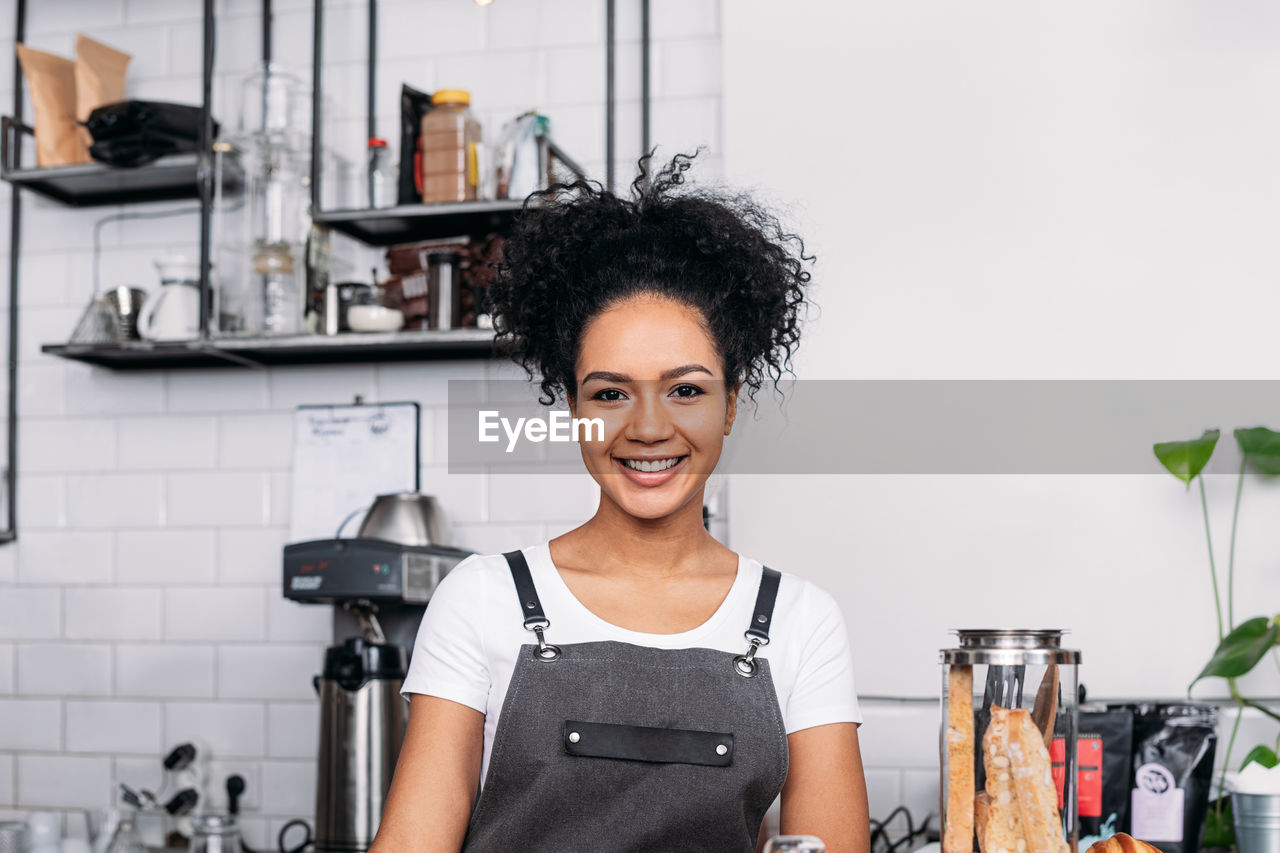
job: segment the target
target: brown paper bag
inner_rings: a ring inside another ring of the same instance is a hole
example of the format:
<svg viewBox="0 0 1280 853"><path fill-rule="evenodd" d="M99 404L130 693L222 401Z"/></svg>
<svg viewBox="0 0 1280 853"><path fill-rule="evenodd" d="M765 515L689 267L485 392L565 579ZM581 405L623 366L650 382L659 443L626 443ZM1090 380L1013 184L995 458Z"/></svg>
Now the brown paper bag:
<svg viewBox="0 0 1280 853"><path fill-rule="evenodd" d="M80 136L76 122L76 84L75 63L65 58L17 44L17 54L28 82L35 117L34 124L37 147L37 164L42 167L90 162L88 146Z"/></svg>
<svg viewBox="0 0 1280 853"><path fill-rule="evenodd" d="M86 121L92 110L102 105L123 100L125 96L126 70L131 56L82 34L77 34L75 70L76 102L75 117L80 122ZM79 126L78 131L86 148L92 144L92 138L86 128Z"/></svg>

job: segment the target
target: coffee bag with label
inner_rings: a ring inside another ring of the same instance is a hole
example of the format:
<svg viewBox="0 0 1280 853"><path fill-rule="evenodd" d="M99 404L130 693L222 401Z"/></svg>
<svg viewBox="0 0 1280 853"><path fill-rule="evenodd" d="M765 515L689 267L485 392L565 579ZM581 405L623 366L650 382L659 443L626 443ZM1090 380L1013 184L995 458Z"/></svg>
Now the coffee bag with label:
<svg viewBox="0 0 1280 853"><path fill-rule="evenodd" d="M1134 747L1130 807L1130 834L1157 847L1165 853L1198 853L1208 805L1217 735L1217 707L1209 705L1175 704L1139 704L1131 707L1134 723Z"/></svg>

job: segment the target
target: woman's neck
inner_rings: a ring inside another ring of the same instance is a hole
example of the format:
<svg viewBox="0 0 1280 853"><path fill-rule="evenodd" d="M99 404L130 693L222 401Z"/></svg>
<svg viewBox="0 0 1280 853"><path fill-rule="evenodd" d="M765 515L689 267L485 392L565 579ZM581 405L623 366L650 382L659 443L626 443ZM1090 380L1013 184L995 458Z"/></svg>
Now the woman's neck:
<svg viewBox="0 0 1280 853"><path fill-rule="evenodd" d="M706 570L717 563L710 557L732 553L707 533L703 524L701 500L692 500L672 515L659 519L640 519L628 514L603 495L595 516L580 527L553 541L557 565L603 572L660 578Z"/></svg>

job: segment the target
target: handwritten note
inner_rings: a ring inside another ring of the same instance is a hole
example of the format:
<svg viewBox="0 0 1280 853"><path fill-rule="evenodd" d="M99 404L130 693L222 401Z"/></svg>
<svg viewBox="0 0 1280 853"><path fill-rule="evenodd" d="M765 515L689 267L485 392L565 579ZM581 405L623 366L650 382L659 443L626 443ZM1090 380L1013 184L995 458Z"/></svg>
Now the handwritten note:
<svg viewBox="0 0 1280 853"><path fill-rule="evenodd" d="M377 495L420 489L419 462L420 409L416 402L338 406L302 406L296 410L290 536L290 542L334 538L343 522L354 514L342 535L354 536L363 514Z"/></svg>

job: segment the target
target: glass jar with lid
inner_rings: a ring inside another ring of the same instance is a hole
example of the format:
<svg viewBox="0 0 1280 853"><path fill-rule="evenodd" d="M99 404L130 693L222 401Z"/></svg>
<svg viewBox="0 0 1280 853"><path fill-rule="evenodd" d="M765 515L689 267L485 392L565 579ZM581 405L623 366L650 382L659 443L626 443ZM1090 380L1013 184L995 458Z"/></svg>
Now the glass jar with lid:
<svg viewBox="0 0 1280 853"><path fill-rule="evenodd" d="M423 116L421 124L421 188L423 203L455 202L475 199L479 176L478 147L481 140L481 126L470 110L470 92L459 89L441 89L432 94L432 108Z"/></svg>
<svg viewBox="0 0 1280 853"><path fill-rule="evenodd" d="M1014 853L1075 853L1078 840L1077 815L1077 699L1079 651L1062 647L1062 629L961 629L957 648L939 650L942 669L940 754L942 853L971 853L976 849Z"/></svg>

